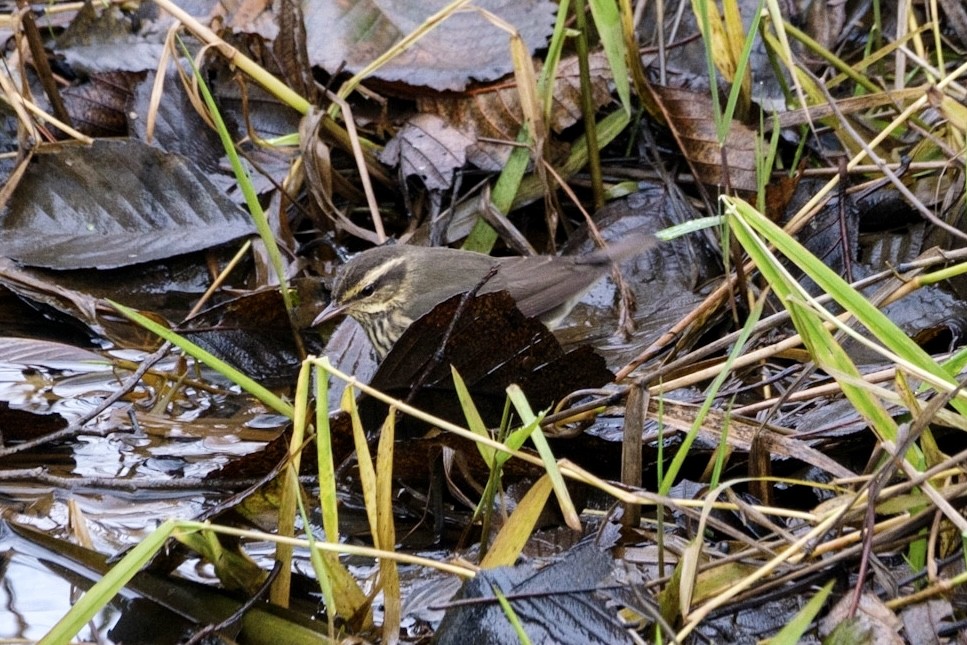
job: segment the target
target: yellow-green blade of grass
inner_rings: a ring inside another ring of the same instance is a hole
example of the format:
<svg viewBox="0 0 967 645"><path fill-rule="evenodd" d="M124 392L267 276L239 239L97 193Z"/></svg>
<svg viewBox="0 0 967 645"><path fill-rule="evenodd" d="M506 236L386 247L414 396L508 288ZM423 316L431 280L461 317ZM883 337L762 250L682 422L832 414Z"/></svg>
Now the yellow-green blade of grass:
<svg viewBox="0 0 967 645"><path fill-rule="evenodd" d="M687 615L690 607L697 582L699 566L701 562L702 551L704 544L704 536L699 534L690 541L687 547L683 550L679 564L680 572L678 583L680 587L677 597L679 604L678 611L680 615Z"/></svg>
<svg viewBox="0 0 967 645"><path fill-rule="evenodd" d="M319 496L323 528L327 543L339 544L338 503L336 493L334 460L332 452L328 402L328 372L324 370L330 365L328 358L322 357L318 365L312 360L306 361L313 364L315 377L317 471L319 483ZM372 613L364 610L368 604L366 596L352 576L334 553L311 549L311 561L320 583L321 589L330 615L337 615L347 621L355 621L364 629L372 625ZM308 532L307 536L312 542L312 535Z"/></svg>
<svg viewBox="0 0 967 645"><path fill-rule="evenodd" d="M678 449L660 483L659 494L664 496L668 494L688 454L689 450L704 422L724 381L730 374L735 360L741 356L746 344L760 317L762 312L764 302L761 298L755 305L749 315L739 337L736 341L723 367L711 384L693 423Z"/></svg>
<svg viewBox="0 0 967 645"><path fill-rule="evenodd" d="M480 565L484 569L513 565L516 561L531 535L553 489L551 478L545 473L528 491L520 501L508 520L501 529Z"/></svg>
<svg viewBox="0 0 967 645"><path fill-rule="evenodd" d="M342 616L338 613L336 596L332 576L329 569L329 560L326 556L332 554L325 554L315 547L316 541L312 531L307 531L306 536L310 545L309 558L319 586L327 616ZM334 621L328 619L329 633L331 639L335 639L335 632ZM306 526L310 525L306 520Z"/></svg>
<svg viewBox="0 0 967 645"><path fill-rule="evenodd" d="M723 77L730 81L734 78L734 62L730 54L724 24L716 3L711 0L691 0L692 9L702 36L702 41L704 48L707 75L713 87L717 85L716 68L720 71ZM718 92L711 92L712 109L718 138L723 141L729 125L724 122L720 98Z"/></svg>
<svg viewBox="0 0 967 645"><path fill-rule="evenodd" d="M550 123L554 103L553 98L553 87L566 36L570 33L567 27L568 11L570 0L561 0L558 4L558 8L555 25L538 79L538 93L543 103L543 114L545 123Z"/></svg>
<svg viewBox="0 0 967 645"><path fill-rule="evenodd" d="M292 427L292 434L289 447L289 461L282 474L282 494L278 512L277 534L284 537L294 536L297 507L301 499L302 490L298 477L308 421L309 391L312 373L311 364L305 360L301 366L297 380ZM276 546L276 560L279 564L279 573L273 581L270 590L270 601L281 606L288 606L291 587L293 547L285 542L279 542Z"/></svg>
<svg viewBox="0 0 967 645"><path fill-rule="evenodd" d="M679 559L674 568L671 575L663 588L659 591L657 599L659 612L666 624L675 625L679 622L681 603L680 594L682 587L681 583L683 564L682 559Z"/></svg>
<svg viewBox="0 0 967 645"><path fill-rule="evenodd" d="M240 591L250 595L256 593L269 574L259 566L244 550L223 544L214 532L206 530L199 531L175 532L173 537L213 566L216 575L223 587L232 591Z"/></svg>
<svg viewBox="0 0 967 645"><path fill-rule="evenodd" d="M627 114L631 114L632 108L631 104L629 75L626 57L627 53L623 36L620 12L616 0L589 0L589 5L592 17L611 69L617 93L622 106Z"/></svg>
<svg viewBox="0 0 967 645"><path fill-rule="evenodd" d="M272 267L280 286L280 291L287 311L291 312L294 307L287 284L286 271L281 252L250 177L242 164L233 141L203 76L195 65L185 46L180 43L192 68L195 79L208 111L230 163L257 231L265 246Z"/></svg>
<svg viewBox="0 0 967 645"><path fill-rule="evenodd" d="M516 139L519 144L524 144L513 149L498 178L491 192L491 199L495 209L505 216L509 213L514 203L531 158L529 146L531 138L523 128ZM482 218L478 217L470 233L462 246L463 249L482 253L490 253L498 236L496 230Z"/></svg>
<svg viewBox="0 0 967 645"><path fill-rule="evenodd" d="M945 367L939 364L883 313L837 274L776 225L763 216L750 205L739 199L723 198L730 215L763 237L816 283L822 291L828 294L870 332L875 339L902 359L949 383L953 387L957 386L953 376ZM952 403L961 414L967 414L967 404L955 399ZM809 297L804 294L803 301Z"/></svg>
<svg viewBox="0 0 967 645"><path fill-rule="evenodd" d="M294 416L294 407L252 379L239 370L192 343L175 332L155 322L134 310L111 300L107 300L115 309L127 318L174 345L193 358L204 364L231 381L273 410L289 418Z"/></svg>
<svg viewBox="0 0 967 645"><path fill-rule="evenodd" d="M533 148L542 146L545 137L546 127L544 119L543 102L538 94L540 88L533 67L533 60L519 33L491 16L490 21L502 29L510 29L509 43L519 103L524 118L516 140L523 145L512 150L510 157L492 191L491 200L496 210L503 216L509 213L533 153L541 154ZM464 249L484 253L491 252L498 235L492 226L482 218L478 218L463 246ZM542 163L538 157L535 163Z"/></svg>
<svg viewBox="0 0 967 645"><path fill-rule="evenodd" d="M551 481L566 524L574 530L582 530L579 516L567 490L563 477L548 443L542 432L538 426L543 415L539 416L534 414L522 390L517 385L512 385L507 388L507 392L518 414L525 425L533 425L534 429L529 435L541 457L545 470Z"/></svg>
<svg viewBox="0 0 967 645"><path fill-rule="evenodd" d="M455 389L469 430L475 434L488 439L490 435L469 392L464 381L455 368L451 365L451 371ZM495 449L478 442L477 447L484 461L488 466L493 467L495 463Z"/></svg>
<svg viewBox="0 0 967 645"><path fill-rule="evenodd" d="M779 5L779 0L765 0L771 25L778 41L776 52L781 60L785 65L790 74L796 95L803 107L807 104L804 96L799 74L796 73L797 67L785 28L785 23L781 9ZM768 33L763 30L763 34Z"/></svg>
<svg viewBox="0 0 967 645"><path fill-rule="evenodd" d="M879 402L868 390L856 384L862 379L860 373L830 332L823 326L818 317L805 309L799 302L809 300L809 296L769 250L763 239L757 236L747 218L755 218L754 209L746 203L726 199L728 213L734 216L732 232L789 311L792 320L811 356L821 368L828 369L835 376L843 374L851 378L836 378L846 397L881 439L896 441L898 430L895 422ZM814 259L816 263L822 263L800 246L801 253ZM860 296L855 294L871 308L875 309Z"/></svg>
<svg viewBox="0 0 967 645"><path fill-rule="evenodd" d="M375 465L372 458L367 439L358 411L352 388L347 387L343 393L342 408L348 410L350 416L352 431L357 457L357 465L364 503L371 534L375 537L380 533L378 529L376 487L377 476Z"/></svg>
<svg viewBox="0 0 967 645"><path fill-rule="evenodd" d="M496 585L492 585L492 589L505 615L515 631L520 645L532 645L532 642L524 629L523 625L507 598L503 593Z"/></svg>
<svg viewBox="0 0 967 645"><path fill-rule="evenodd" d="M173 531L176 525L175 520L167 520L133 548L98 582L87 591L65 616L64 615L38 643L45 645L52 645L71 642L75 635L94 617L97 612L107 604L162 547Z"/></svg>
<svg viewBox="0 0 967 645"><path fill-rule="evenodd" d="M329 358L322 357L323 366L314 365L316 413L315 424L316 432L317 470L319 481L319 494L322 523L327 542L339 543L338 504L336 491L334 457L332 452L331 429L329 419L328 394L329 376L324 367L329 365Z"/></svg>
<svg viewBox="0 0 967 645"><path fill-rule="evenodd" d="M749 62L754 44L758 38L760 25L764 7L764 0L760 0L755 10L744 39L741 49L738 53L736 64L735 78L740 82L733 80L727 101L724 116L724 121L729 124L735 115L737 106L741 98L743 107L742 114L747 114L751 99L751 74L748 69ZM720 141L724 142L727 135L727 130L724 135L720 135ZM729 2L726 6L735 4L737 9L738 3ZM742 24L739 19L738 29L740 32ZM730 12L726 11L727 17Z"/></svg>
<svg viewBox="0 0 967 645"><path fill-rule="evenodd" d="M376 547L389 552L395 549L396 537L393 508L393 469L396 409L390 407L379 437L376 459L376 476L377 530L375 537ZM398 569L396 561L390 558L381 558L380 562L379 579L383 594L383 642L392 642L398 637L401 621L401 593Z"/></svg>

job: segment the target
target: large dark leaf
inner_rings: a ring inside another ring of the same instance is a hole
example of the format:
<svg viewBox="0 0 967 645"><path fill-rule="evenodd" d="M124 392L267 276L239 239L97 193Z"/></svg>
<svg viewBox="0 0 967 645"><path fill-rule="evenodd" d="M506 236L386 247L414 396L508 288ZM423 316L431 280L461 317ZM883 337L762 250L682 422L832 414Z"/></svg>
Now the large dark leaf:
<svg viewBox="0 0 967 645"><path fill-rule="evenodd" d="M539 569L533 564L487 570L465 583L456 599L462 602L449 609L434 639L437 644L462 643L498 643L517 642L518 637L497 597L498 592L508 600L522 628L533 643L611 643L632 642L627 632L615 615L615 610L608 608L605 599L594 590L611 570L611 557L591 542L583 542L561 557L557 562Z"/></svg>
<svg viewBox="0 0 967 645"><path fill-rule="evenodd" d="M291 286L296 289L301 303L293 315L294 321L290 321L278 289L270 288L250 293L212 307L188 320L180 331L188 339L267 386L289 386L295 383L303 358L292 327L306 329L319 307L316 298L320 285L316 280L300 279L292 282ZM320 353L322 345L318 335L310 330L302 337L302 346L310 353Z"/></svg>
<svg viewBox="0 0 967 645"><path fill-rule="evenodd" d="M461 374L487 423L495 426L499 421L506 389L511 384L519 385L535 409L545 408L574 390L602 386L613 379L602 358L585 345L566 354L552 333L538 320L526 317L517 309L511 296L504 291L470 298L463 311L459 311L463 297L456 296L442 303L407 329L380 366L372 382L373 387L406 400L415 384L423 385L413 399L417 406L442 416L463 420L452 385L451 364ZM451 335L446 335L456 317Z"/></svg>
<svg viewBox="0 0 967 645"><path fill-rule="evenodd" d="M417 2L406 0L366 0L351 3L343 0L332 2L305 2L304 11L307 28L307 47L311 62L331 72L343 67L357 73L447 4L440 0ZM477 11L465 11L454 14L408 49L375 72L376 78L426 86L440 90L463 90L472 78L482 82L502 77L512 70L508 34L491 23ZM474 5L492 12L516 28L531 51L543 46L553 27L555 4L541 0L478 0Z"/></svg>
<svg viewBox="0 0 967 645"><path fill-rule="evenodd" d="M119 267L175 256L215 246L252 233L255 229L244 212L219 192L191 161L132 140L99 141L90 146L60 145L39 149L0 218L0 254L30 265L61 269Z"/></svg>

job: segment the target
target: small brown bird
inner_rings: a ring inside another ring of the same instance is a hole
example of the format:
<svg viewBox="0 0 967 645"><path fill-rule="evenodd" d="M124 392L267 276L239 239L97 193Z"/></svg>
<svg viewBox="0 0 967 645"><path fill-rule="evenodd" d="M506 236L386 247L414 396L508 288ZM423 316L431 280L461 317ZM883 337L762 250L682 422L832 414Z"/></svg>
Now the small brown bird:
<svg viewBox="0 0 967 645"><path fill-rule="evenodd" d="M546 256L498 258L479 253L447 248L399 245L379 247L360 253L347 262L336 279L331 302L313 321L313 326L345 313L361 324L382 360L409 325L452 296L468 292L478 286L496 265L496 272L480 287L480 294L506 290L526 317L538 317L550 327L567 314L585 292L615 263L642 253L655 244L654 236L638 234L614 247L582 256Z"/></svg>

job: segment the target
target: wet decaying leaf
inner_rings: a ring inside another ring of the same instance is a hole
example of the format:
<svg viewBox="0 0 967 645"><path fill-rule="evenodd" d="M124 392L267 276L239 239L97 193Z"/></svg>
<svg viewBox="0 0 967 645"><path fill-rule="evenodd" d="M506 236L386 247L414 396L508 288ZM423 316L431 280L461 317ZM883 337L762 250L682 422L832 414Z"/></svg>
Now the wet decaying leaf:
<svg viewBox="0 0 967 645"><path fill-rule="evenodd" d="M492 427L498 425L508 385L519 384L535 410L548 407L561 397L577 389L599 387L611 381L613 376L605 367L604 360L586 346L565 353L551 332L539 320L523 317L506 291L466 299L458 295L442 303L407 329L381 364L371 384L375 389L406 400L414 384L423 383L413 402L420 409L431 409L444 418L463 420L452 387L451 366L462 376L485 420ZM452 333L446 335L456 317Z"/></svg>
<svg viewBox="0 0 967 645"><path fill-rule="evenodd" d="M721 253L711 240L694 236L660 243L657 248L622 263L621 272L634 297L635 309L632 313L635 327L630 338L621 336L614 282L607 278L596 285L554 332L565 348L589 343L605 357L610 369L618 370L634 356L640 347L647 346L703 299L701 288L721 272ZM654 231L683 222L696 215L681 193L661 182L640 182L637 191L622 199L613 200L598 213L596 226L606 240L620 240L635 231ZM583 234L575 234L564 251L570 254L589 253L596 245ZM682 347L688 346L688 340L682 340Z"/></svg>
<svg viewBox="0 0 967 645"><path fill-rule="evenodd" d="M717 137L712 102L706 93L666 87L656 89L656 95L660 100L664 114L683 154L699 181L708 185L722 187L729 186L735 190L753 193L757 190L756 175L757 159L756 132L742 123L732 122L729 126L726 142L720 147Z"/></svg>
<svg viewBox="0 0 967 645"><path fill-rule="evenodd" d="M378 368L378 359L373 348L362 327L355 321L350 318L342 321L328 338L325 354L337 369L346 373L358 375L359 380L370 383ZM346 383L335 378L330 384L329 406L332 411L339 408L342 394Z"/></svg>
<svg viewBox="0 0 967 645"><path fill-rule="evenodd" d="M596 544L585 542L562 554L557 562L539 569L525 565L487 570L465 583L448 609L434 640L441 644L514 642L517 638L514 628L505 618L504 610L497 599L497 592L509 600L515 614L532 642L557 643L572 642L609 644L627 641L627 632L606 604L606 600L595 589L609 573L612 563L611 556Z"/></svg>
<svg viewBox="0 0 967 645"><path fill-rule="evenodd" d="M464 167L467 161L467 151L476 141L461 129L432 114L421 113L410 119L385 148L379 158L387 164L400 166L400 172L405 176L418 176L429 190L442 190L452 185L454 172Z"/></svg>
<svg viewBox="0 0 967 645"><path fill-rule="evenodd" d="M814 225L800 237L800 242L828 265L844 275L851 275L853 266L858 260L859 230L860 221L859 210L853 202L835 199L814 218ZM815 291L816 285L811 280L802 283L809 289ZM800 193L804 195L808 194L810 181Z"/></svg>
<svg viewBox="0 0 967 645"><path fill-rule="evenodd" d="M165 71L164 90L157 105L153 107L151 103L156 75L154 71L147 74L145 80L134 89L129 112L137 117L130 120L127 135L170 152L185 156L206 172L209 178L218 183L222 179L214 176L225 154L216 134L193 108L174 65L169 65ZM149 121L149 115L153 115L153 119ZM151 131L147 131L150 123Z"/></svg>
<svg viewBox="0 0 967 645"><path fill-rule="evenodd" d="M272 2L265 0L223 0L218 2L215 11L219 14L224 14L225 23L228 28L237 33L257 34L268 40L273 40L279 32L279 27L276 17L272 11Z"/></svg>
<svg viewBox="0 0 967 645"><path fill-rule="evenodd" d="M313 281L302 280L296 285L300 290L303 319L290 320L278 289L269 289L250 293L211 308L187 320L182 327L184 336L208 351L270 387L292 385L306 353L321 354L322 344L318 335L308 332L300 339L305 351L300 353L300 342L293 337L297 330L308 328L313 312L319 309L312 299L319 285Z"/></svg>
<svg viewBox="0 0 967 645"><path fill-rule="evenodd" d="M389 165L399 165L404 176L419 176L429 190L442 190L453 184L453 173L469 163L483 170L498 171L504 166L513 148L512 144L523 124L523 113L516 85L499 84L484 91L478 91L469 95L431 94L418 98L418 113L410 118L389 142L379 158ZM580 119L580 82L577 59L573 56L559 64L554 80L549 127L554 133L560 133ZM590 58L593 105L597 109L611 102L609 87L610 71L602 54ZM565 147L555 141L553 157L563 157Z"/></svg>
<svg viewBox="0 0 967 645"><path fill-rule="evenodd" d="M122 267L213 247L253 233L255 229L247 215L213 186L191 160L144 145L134 140L96 141L92 146L66 145L39 148L0 219L4 234L0 242L0 255L31 265L61 269Z"/></svg>
<svg viewBox="0 0 967 645"><path fill-rule="evenodd" d="M81 345L85 345L88 337L86 333L77 335L61 325L51 324L32 306L5 287L0 287L0 336L43 339L58 338L61 342ZM0 260L0 284L3 284L3 262Z"/></svg>
<svg viewBox="0 0 967 645"><path fill-rule="evenodd" d="M852 613L853 598L851 594L846 594L820 623L820 632L838 642L865 642L881 644L900 645L906 642L899 634L902 624L897 615L873 594L865 593L860 597L856 613Z"/></svg>
<svg viewBox="0 0 967 645"><path fill-rule="evenodd" d="M27 366L42 366L57 369L69 369L79 364L108 366L103 356L94 352L62 343L31 339L0 337L0 363L17 364Z"/></svg>
<svg viewBox="0 0 967 645"><path fill-rule="evenodd" d="M12 407L10 403L0 400L0 443L0 447L8 447L19 442L35 439L62 429L67 426L67 421L57 414L42 414ZM8 468L14 465L10 459L3 459L3 467ZM35 464L37 457L35 453L29 457L31 466ZM2 396L6 399L9 393L4 392Z"/></svg>
<svg viewBox="0 0 967 645"><path fill-rule="evenodd" d="M409 49L394 58L374 73L377 78L441 90L463 90L471 80L484 81L494 80L510 72L512 68L507 33L489 22L479 12L467 11L454 14ZM313 63L330 72L343 68L350 72L358 72L419 26L431 15L446 5L442 2L409 2L405 0L365 0L361 2L308 2L304 9L307 28L309 57ZM532 52L543 45L553 26L555 4L541 0L514 1L500 0L484 0L474 4L497 15L517 29Z"/></svg>
<svg viewBox="0 0 967 645"><path fill-rule="evenodd" d="M145 74L124 72L105 72L94 75L85 83L66 88L61 94L65 106L70 114L74 127L87 135L97 137L115 137L128 135L129 112L133 99L133 91L144 79Z"/></svg>
<svg viewBox="0 0 967 645"><path fill-rule="evenodd" d="M155 348L159 345L158 338L124 320L120 320L114 308L106 302L86 292L63 286L39 271L21 268L8 259L0 257L0 284L37 309L41 316L54 318L61 314L75 327L82 327L85 333L116 342L122 347ZM27 337L42 337L50 332L41 325L20 332ZM98 277L103 283L105 274ZM150 315L160 320L156 313Z"/></svg>

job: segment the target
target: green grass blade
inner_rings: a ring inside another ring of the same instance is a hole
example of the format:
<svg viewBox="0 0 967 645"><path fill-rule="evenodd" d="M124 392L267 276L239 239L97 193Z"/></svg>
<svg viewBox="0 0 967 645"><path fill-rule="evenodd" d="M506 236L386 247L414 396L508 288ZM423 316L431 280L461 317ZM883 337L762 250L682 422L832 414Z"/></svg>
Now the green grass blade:
<svg viewBox="0 0 967 645"><path fill-rule="evenodd" d="M951 373L938 363L876 307L818 258L813 255L784 231L745 202L737 199L723 198L730 215L764 238L815 282L822 291L830 295L836 303L855 317L858 323L864 326L876 340L902 359L948 383L953 387L957 386ZM964 402L956 400L952 403L961 414L967 414L967 406ZM808 295L800 291L796 296L808 301ZM787 297L793 294L786 292Z"/></svg>
<svg viewBox="0 0 967 645"><path fill-rule="evenodd" d="M468 429L481 437L489 438L490 434L487 429L464 381L455 368L451 366L451 371L456 393L466 420ZM477 447L485 463L492 467L495 463L495 450L488 446L477 443Z"/></svg>
<svg viewBox="0 0 967 645"><path fill-rule="evenodd" d="M558 502L567 525L576 530L581 530L580 519L568 492L562 475L550 447L539 426L540 421L543 415L535 415L521 389L517 385L511 385L507 390L508 394L525 426L533 426L530 437L542 459L546 471L551 480Z"/></svg>
<svg viewBox="0 0 967 645"><path fill-rule="evenodd" d="M140 570L162 547L178 524L173 520L167 520L133 548L99 581L82 596L66 615L62 617L46 635L38 642L42 645L51 645L69 643L74 637Z"/></svg>
<svg viewBox="0 0 967 645"><path fill-rule="evenodd" d="M737 358L741 355L748 340L762 312L763 303L761 299L752 310L722 369L713 381L691 427L687 433L662 479L659 489L659 494L664 496L668 494L687 457L689 449L696 438L719 391L726 378L730 375L732 366Z"/></svg>
<svg viewBox="0 0 967 645"><path fill-rule="evenodd" d="M764 641L764 645L796 645L804 635L818 615L834 587L836 581L830 581L824 587L814 594L803 608L774 636Z"/></svg>
<svg viewBox="0 0 967 645"><path fill-rule="evenodd" d="M237 385L273 410L289 418L293 417L294 407L237 369L189 341L173 331L161 325L132 309L111 300L107 300L116 310L129 319L179 348L187 354L217 372Z"/></svg>
<svg viewBox="0 0 967 645"><path fill-rule="evenodd" d="M770 222L766 226L757 211L745 202L723 198L733 222L732 232L789 311L792 321L817 365L829 371L858 413L864 417L879 438L890 441L896 441L898 430L896 423L877 398L863 385L860 373L828 329L823 325L818 316L801 303L813 301L795 279L771 252L764 241L755 233L764 229L770 233L769 239L795 263L809 267L808 273L822 287L830 286L833 290L828 292L846 308L864 313L867 320L877 317L881 318L892 328L891 323L863 297L854 291L825 265ZM915 454L912 461L920 467L920 454ZM876 316L869 315L869 310L875 312ZM943 369L934 364L935 369Z"/></svg>
<svg viewBox="0 0 967 645"><path fill-rule="evenodd" d="M279 282L281 292L287 311L291 312L294 307L287 284L286 272L281 252L250 178L242 163L223 119L202 75L195 65L185 46L181 43L182 48L191 65L199 89L231 165L257 230L264 244L276 277Z"/></svg>
<svg viewBox="0 0 967 645"><path fill-rule="evenodd" d="M600 38L613 75L615 86L620 102L626 113L630 116L632 108L631 104L629 75L626 57L627 53L622 31L621 18L618 6L615 0L588 0L591 14Z"/></svg>

